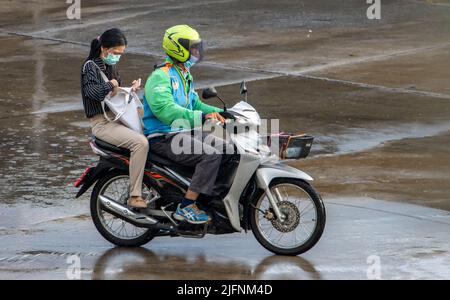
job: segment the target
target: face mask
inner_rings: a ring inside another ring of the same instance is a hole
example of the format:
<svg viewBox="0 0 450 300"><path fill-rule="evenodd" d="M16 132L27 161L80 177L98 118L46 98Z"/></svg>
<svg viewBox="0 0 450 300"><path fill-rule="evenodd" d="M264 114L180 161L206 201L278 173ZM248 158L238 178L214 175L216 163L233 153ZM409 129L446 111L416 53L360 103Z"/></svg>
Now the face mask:
<svg viewBox="0 0 450 300"><path fill-rule="evenodd" d="M118 63L120 59L121 55L117 55L109 54L108 55L105 59L104 57L103 60L106 64L110 65L114 65Z"/></svg>
<svg viewBox="0 0 450 300"><path fill-rule="evenodd" d="M200 59L196 57L192 55L191 55L189 60L185 63L185 66L188 68L190 68L196 64L199 60Z"/></svg>

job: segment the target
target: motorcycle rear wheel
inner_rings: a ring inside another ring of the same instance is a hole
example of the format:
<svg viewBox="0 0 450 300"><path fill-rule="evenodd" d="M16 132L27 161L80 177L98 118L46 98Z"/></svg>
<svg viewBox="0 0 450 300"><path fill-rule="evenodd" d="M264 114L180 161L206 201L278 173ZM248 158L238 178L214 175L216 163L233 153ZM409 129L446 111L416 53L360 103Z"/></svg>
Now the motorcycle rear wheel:
<svg viewBox="0 0 450 300"><path fill-rule="evenodd" d="M278 200L279 209L286 217L284 221L277 220L271 206L267 196L263 193L254 199L250 208L250 222L253 234L258 241L263 247L272 252L279 255L286 255L295 256L304 253L313 247L320 239L324 230L326 219L325 207L319 194L310 184L304 181L290 178L275 179L270 186L271 191Z"/></svg>
<svg viewBox="0 0 450 300"><path fill-rule="evenodd" d="M114 200L124 205L129 197L128 189L129 181L129 176L126 172L118 171L112 171L102 178L98 180L91 194L90 204L91 216L96 228L103 237L114 245L125 247L139 247L151 241L157 232L152 229L138 227L103 210L99 200L99 195L107 195ZM153 191L151 186L144 178L143 194Z"/></svg>

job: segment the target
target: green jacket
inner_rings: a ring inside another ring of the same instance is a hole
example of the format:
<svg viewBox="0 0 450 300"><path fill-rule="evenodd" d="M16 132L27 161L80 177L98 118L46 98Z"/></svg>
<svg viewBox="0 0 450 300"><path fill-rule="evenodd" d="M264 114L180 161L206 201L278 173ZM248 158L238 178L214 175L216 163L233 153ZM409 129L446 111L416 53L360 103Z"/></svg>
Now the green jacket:
<svg viewBox="0 0 450 300"><path fill-rule="evenodd" d="M145 129L144 133L146 136L157 133L166 133L195 128L201 126L204 115L214 112L221 112L223 109L208 105L202 102L194 88L194 81L189 69L186 76L183 75L179 66L173 64L171 59L167 57L165 66L157 68L149 77L145 85L144 108L144 115L143 120ZM184 125L180 126L181 122Z"/></svg>

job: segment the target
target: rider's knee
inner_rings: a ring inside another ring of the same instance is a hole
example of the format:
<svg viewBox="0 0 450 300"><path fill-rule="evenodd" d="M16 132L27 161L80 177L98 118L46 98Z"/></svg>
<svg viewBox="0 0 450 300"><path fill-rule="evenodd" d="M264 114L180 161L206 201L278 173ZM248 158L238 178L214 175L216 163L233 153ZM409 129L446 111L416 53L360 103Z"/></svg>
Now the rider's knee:
<svg viewBox="0 0 450 300"><path fill-rule="evenodd" d="M220 154L214 154L216 153L212 154L205 155L205 158L211 166L220 166L222 159L222 155Z"/></svg>

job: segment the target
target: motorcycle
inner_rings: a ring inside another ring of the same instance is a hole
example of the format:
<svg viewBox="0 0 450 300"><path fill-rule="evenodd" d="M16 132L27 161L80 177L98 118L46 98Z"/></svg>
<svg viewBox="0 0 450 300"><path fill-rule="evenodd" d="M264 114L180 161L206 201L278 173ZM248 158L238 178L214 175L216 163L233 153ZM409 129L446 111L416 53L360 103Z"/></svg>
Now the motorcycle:
<svg viewBox="0 0 450 300"><path fill-rule="evenodd" d="M304 172L288 165L276 155L272 153L267 143L260 143L264 138L257 130L261 123L259 113L246 101L241 101L229 109L213 88L203 90L202 97L206 99L215 97L222 101L227 115L234 119L233 126L224 123L224 128L238 154L226 163L226 167L219 179L228 178L225 184L226 188L212 197L200 196L197 202L200 207L211 216L211 221L196 225L177 220L172 216L188 188L194 170L180 166L150 151L146 164L143 182L143 196L147 203L147 209L135 209L127 205L129 194L128 168L130 153L128 149L120 148L94 137L90 142L91 150L101 158L96 166L87 168L74 185L80 188L75 198L80 197L95 183L90 199L91 215L96 228L105 239L118 246L133 247L142 246L156 237L166 236L192 238L202 238L207 234L225 234L251 230L258 242L269 251L279 255L298 255L311 249L319 240L324 230L326 219L325 207L319 194L312 185L313 178ZM289 148L284 152L309 153L312 140L303 149L297 147ZM244 82L241 85L241 93L247 101L247 89Z"/></svg>

